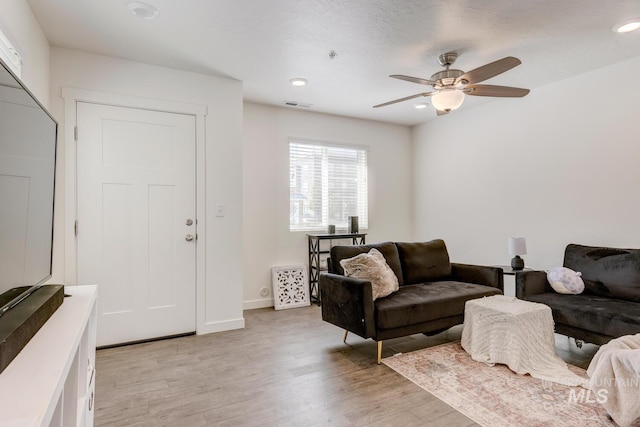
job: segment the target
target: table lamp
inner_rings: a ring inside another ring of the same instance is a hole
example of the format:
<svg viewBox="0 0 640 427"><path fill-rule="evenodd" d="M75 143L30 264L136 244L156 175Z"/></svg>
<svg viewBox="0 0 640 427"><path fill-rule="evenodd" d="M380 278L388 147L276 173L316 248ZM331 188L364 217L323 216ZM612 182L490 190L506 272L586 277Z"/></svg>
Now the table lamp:
<svg viewBox="0 0 640 427"><path fill-rule="evenodd" d="M514 256L511 261L511 268L514 270L522 270L524 267L524 260L519 256L527 254L526 245L526 239L522 237L513 237L509 239L509 253Z"/></svg>

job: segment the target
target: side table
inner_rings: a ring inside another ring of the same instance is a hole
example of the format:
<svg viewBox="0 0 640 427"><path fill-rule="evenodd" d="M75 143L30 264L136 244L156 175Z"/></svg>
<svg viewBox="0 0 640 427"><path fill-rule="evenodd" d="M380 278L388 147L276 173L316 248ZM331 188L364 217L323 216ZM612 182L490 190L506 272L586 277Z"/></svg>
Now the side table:
<svg viewBox="0 0 640 427"><path fill-rule="evenodd" d="M333 245L333 240L350 239L352 245L364 245L366 233L323 234L307 234L308 240L309 274L309 293L311 302L314 302L320 306L321 298L320 291L318 285L319 276L320 272L327 270L326 266L321 266L321 255L330 253L330 249ZM321 248L321 241L329 241L329 248Z"/></svg>
<svg viewBox="0 0 640 427"><path fill-rule="evenodd" d="M533 271L534 269L526 267L521 270L512 270L511 266L505 265L496 265L495 267L501 268L503 270L504 280L504 296L514 297L516 296L515 291L515 277L516 273L523 271Z"/></svg>

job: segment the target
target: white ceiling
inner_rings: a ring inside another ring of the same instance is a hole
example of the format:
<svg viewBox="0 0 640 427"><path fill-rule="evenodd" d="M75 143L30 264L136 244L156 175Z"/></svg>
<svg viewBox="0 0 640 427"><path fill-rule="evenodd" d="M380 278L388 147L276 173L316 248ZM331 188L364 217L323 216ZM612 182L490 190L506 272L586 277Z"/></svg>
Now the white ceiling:
<svg viewBox="0 0 640 427"><path fill-rule="evenodd" d="M537 87L640 55L640 33L617 34L611 30L615 24L640 16L640 0L229 0L143 0L159 9L159 16L152 20L137 19L126 7L128 0L27 0L52 45L190 71L227 77L243 81L245 100L281 106L287 100L310 104L312 111L412 125L436 118L434 109L415 110L413 100L377 109L373 105L429 90L430 87L388 78L388 74L402 74L425 78L442 69L436 59L441 52L454 51L460 54L454 67L467 71L506 56L517 56L523 64L484 83L530 88L533 95ZM512 103L515 109L522 100L468 97L461 109L467 109L484 102ZM291 77L305 77L310 83L304 87L292 87L288 82ZM338 53L334 60L328 56L331 50ZM597 94L598 88L584 88Z"/></svg>

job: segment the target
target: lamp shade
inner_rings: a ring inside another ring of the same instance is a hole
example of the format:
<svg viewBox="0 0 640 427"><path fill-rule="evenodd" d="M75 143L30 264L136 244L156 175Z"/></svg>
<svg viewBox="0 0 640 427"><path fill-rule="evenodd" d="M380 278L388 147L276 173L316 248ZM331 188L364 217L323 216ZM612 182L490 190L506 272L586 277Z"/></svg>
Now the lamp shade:
<svg viewBox="0 0 640 427"><path fill-rule="evenodd" d="M527 254L526 243L526 239L522 237L511 237L509 240L509 251L510 255L523 255Z"/></svg>
<svg viewBox="0 0 640 427"><path fill-rule="evenodd" d="M461 91L453 89L444 89L431 96L432 105L438 110L443 111L452 111L460 107L464 101L466 95Z"/></svg>

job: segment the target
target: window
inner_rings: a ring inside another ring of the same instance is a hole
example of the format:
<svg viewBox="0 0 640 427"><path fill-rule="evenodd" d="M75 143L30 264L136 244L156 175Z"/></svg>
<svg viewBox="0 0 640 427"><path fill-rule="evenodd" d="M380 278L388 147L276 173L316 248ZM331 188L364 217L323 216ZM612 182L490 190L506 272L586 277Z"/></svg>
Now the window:
<svg viewBox="0 0 640 427"><path fill-rule="evenodd" d="M348 216L358 216L360 228L368 229L367 172L367 149L310 141L290 140L289 148L290 158L290 230L326 230L329 223L346 229Z"/></svg>

